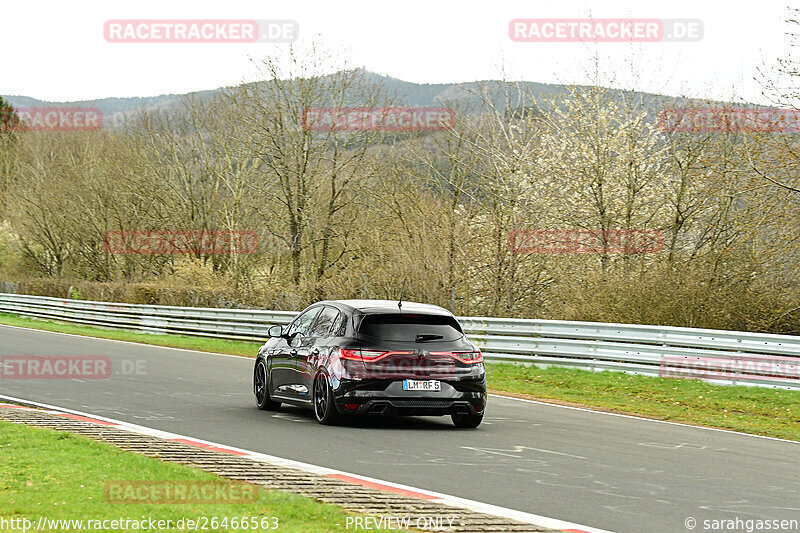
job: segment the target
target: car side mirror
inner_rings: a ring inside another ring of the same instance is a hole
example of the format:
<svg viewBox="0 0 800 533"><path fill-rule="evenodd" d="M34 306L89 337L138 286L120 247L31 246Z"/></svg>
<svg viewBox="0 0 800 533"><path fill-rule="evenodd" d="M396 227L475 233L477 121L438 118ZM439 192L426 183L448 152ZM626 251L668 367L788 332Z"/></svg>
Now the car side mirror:
<svg viewBox="0 0 800 533"><path fill-rule="evenodd" d="M282 337L283 335L283 327L279 325L272 325L268 330L268 335L270 338L277 337Z"/></svg>

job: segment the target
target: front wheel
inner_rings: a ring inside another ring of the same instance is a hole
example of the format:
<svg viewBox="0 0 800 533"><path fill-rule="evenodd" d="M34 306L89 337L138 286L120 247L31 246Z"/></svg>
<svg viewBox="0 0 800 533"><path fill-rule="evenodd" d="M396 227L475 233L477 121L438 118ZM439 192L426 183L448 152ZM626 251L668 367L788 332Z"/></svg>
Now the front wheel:
<svg viewBox="0 0 800 533"><path fill-rule="evenodd" d="M477 428L481 424L483 416L482 414L478 415L467 414L463 413L455 413L450 416L455 426L459 428Z"/></svg>
<svg viewBox="0 0 800 533"><path fill-rule="evenodd" d="M333 401L333 392L328 379L324 373L320 373L315 379L314 383L313 396L314 410L317 421L321 424L326 425L334 425L338 423L340 418Z"/></svg>
<svg viewBox="0 0 800 533"><path fill-rule="evenodd" d="M271 399L269 392L269 387L267 377L267 372L265 363L263 359L259 359L254 370L254 376L253 380L257 406L261 410L276 410L280 408L281 403Z"/></svg>

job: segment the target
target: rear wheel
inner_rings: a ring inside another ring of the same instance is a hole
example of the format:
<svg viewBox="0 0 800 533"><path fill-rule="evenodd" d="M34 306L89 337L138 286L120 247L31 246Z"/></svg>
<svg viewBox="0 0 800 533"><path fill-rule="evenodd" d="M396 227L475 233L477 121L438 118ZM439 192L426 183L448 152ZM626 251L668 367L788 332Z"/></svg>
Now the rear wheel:
<svg viewBox="0 0 800 533"><path fill-rule="evenodd" d="M313 396L314 410L317 421L321 424L328 425L334 425L338 423L340 418L333 401L333 392L326 374L320 372L315 379Z"/></svg>
<svg viewBox="0 0 800 533"><path fill-rule="evenodd" d="M254 377L253 381L254 385L254 390L257 405L260 410L276 410L280 408L281 403L271 399L269 392L269 387L267 377L267 372L265 363L263 359L259 359L254 370Z"/></svg>
<svg viewBox="0 0 800 533"><path fill-rule="evenodd" d="M481 424L483 416L482 414L478 415L475 415L463 413L455 413L450 416L455 426L459 428L477 428Z"/></svg>

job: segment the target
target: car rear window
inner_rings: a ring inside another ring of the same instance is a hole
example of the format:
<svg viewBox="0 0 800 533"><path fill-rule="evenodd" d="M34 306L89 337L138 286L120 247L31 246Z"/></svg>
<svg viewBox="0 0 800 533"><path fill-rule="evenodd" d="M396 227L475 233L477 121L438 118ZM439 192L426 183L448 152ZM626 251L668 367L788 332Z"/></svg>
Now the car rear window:
<svg viewBox="0 0 800 533"><path fill-rule="evenodd" d="M457 340L463 336L461 329L454 317L432 315L398 314L374 314L365 316L361 322L359 329L361 335L388 341L428 342Z"/></svg>

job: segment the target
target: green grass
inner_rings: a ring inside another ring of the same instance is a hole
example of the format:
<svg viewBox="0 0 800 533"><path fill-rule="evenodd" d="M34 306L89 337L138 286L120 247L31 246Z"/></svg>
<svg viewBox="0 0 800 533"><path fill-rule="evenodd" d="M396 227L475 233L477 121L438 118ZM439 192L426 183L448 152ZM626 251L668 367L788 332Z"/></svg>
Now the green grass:
<svg viewBox="0 0 800 533"><path fill-rule="evenodd" d="M509 364L490 364L487 371L489 386L492 390L521 394L531 398L564 402L618 412L636 414L663 420L688 423L800 441L800 391L794 391L753 387L714 385L697 380L691 380L640 376L614 372L594 372L556 367L540 368Z"/></svg>
<svg viewBox="0 0 800 533"><path fill-rule="evenodd" d="M0 324L24 327L56 332L127 341L162 346L254 357L257 353L258 347L263 343L173 335L157 335L71 324L29 318L0 312Z"/></svg>
<svg viewBox="0 0 800 533"><path fill-rule="evenodd" d="M259 488L257 499L248 503L191 504L113 503L106 501L103 488L106 482L141 480L167 482L234 483L201 470L174 463L168 463L119 449L108 444L64 432L30 427L0 421L0 519L27 518L35 525L41 515L53 520L103 520L152 518L156 520L172 520L175 525L180 518L215 517L220 521L226 516L229 521L234 517L255 517L259 523L262 517L278 517L279 532L320 532L345 530L346 515L339 507L321 503L299 495ZM208 531L247 531L239 529L217 527L213 529L209 527ZM11 530L10 525L0 523L0 530ZM44 530L64 530L52 525ZM144 529L144 531L165 531L157 529ZM124 528L104 530L120 531Z"/></svg>
<svg viewBox="0 0 800 533"><path fill-rule="evenodd" d="M508 364L488 364L487 371L489 386L493 391L520 394L545 401L566 402L576 405L673 421L739 431L800 441L800 391L789 391L754 387L713 385L696 380L671 379L629 375L615 372L599 373L553 367L545 369ZM110 338L205 351L252 356L256 355L258 343L231 341L169 335L152 335L75 325L68 325L0 313L0 323L97 337Z"/></svg>

